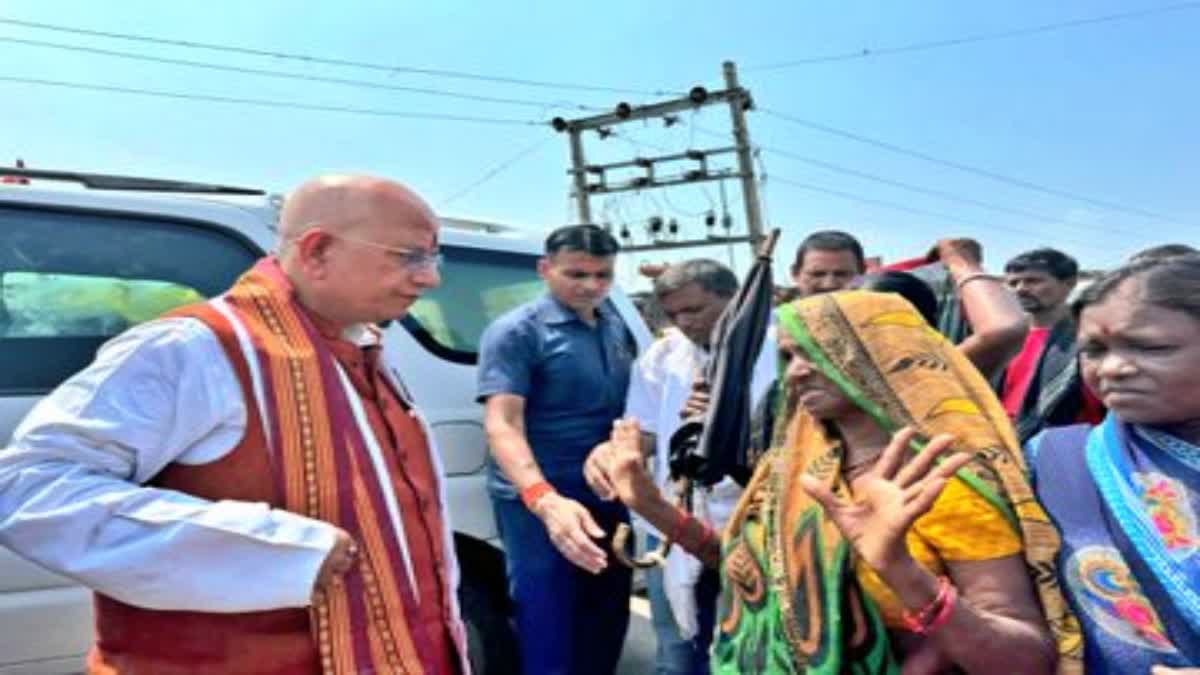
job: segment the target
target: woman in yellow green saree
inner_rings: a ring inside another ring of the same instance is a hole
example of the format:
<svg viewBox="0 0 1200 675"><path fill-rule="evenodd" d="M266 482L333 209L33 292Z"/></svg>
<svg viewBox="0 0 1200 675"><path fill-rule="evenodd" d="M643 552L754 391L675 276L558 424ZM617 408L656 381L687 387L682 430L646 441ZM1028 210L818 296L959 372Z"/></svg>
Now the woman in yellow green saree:
<svg viewBox="0 0 1200 675"><path fill-rule="evenodd" d="M608 471L619 498L704 561L721 569L722 591L712 662L715 673L1080 673L1081 636L1055 582L1053 562L1059 539L1025 482L1022 455L1007 418L989 387L967 360L897 295L854 291L801 299L778 310L783 397L772 449L762 458L726 531L720 537L664 500L641 468L636 423L621 421L614 431Z"/></svg>

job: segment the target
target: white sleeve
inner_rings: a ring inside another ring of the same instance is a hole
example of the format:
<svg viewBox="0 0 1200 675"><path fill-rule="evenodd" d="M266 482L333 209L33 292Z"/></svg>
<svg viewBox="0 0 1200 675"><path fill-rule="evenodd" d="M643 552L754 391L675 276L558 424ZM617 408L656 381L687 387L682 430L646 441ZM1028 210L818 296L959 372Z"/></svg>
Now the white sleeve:
<svg viewBox="0 0 1200 675"><path fill-rule="evenodd" d="M639 423L641 431L648 433L657 433L662 395L662 375L657 369L662 342L660 339L635 362L631 372L624 416L635 418Z"/></svg>
<svg viewBox="0 0 1200 675"><path fill-rule="evenodd" d="M105 344L92 364L40 401L18 427L8 447L0 451L0 544L36 563L123 602L150 609L237 612L308 606L317 571L333 544L334 526L257 503L230 501L212 502L173 491L142 486L171 462L206 464L228 454L244 434L246 411L238 380L216 336L196 319L171 319L140 325Z"/></svg>

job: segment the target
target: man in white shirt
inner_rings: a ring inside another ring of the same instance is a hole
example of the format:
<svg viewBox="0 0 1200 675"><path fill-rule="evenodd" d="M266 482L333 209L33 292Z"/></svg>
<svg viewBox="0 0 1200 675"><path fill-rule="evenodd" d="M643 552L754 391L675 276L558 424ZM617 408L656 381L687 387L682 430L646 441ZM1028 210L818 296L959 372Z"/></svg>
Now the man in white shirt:
<svg viewBox="0 0 1200 675"><path fill-rule="evenodd" d="M625 414L638 420L643 436L643 450L651 459L656 480L664 492L673 493L669 478L669 439L681 424L684 406L692 392L693 384L705 365L713 326L738 289L738 280L730 269L711 259L694 259L669 266L654 282L654 296L673 326L638 359L632 372ZM713 634L713 620L720 582L714 570L703 570L699 561L677 547L670 554L664 567L649 570L646 577L657 640L657 674L662 675L687 675L708 673L708 650ZM696 514L718 530L723 527L742 490L728 478L709 489L697 489L694 500ZM770 332L754 368L752 384L752 404L764 395L776 375L776 352ZM601 445L585 464L585 476L594 490L605 499L613 494L601 468L606 447ZM662 533L652 532L649 545L655 546Z"/></svg>
<svg viewBox="0 0 1200 675"><path fill-rule="evenodd" d="M401 316L424 291L439 284L438 219L420 197L399 183L366 176L327 176L307 182L290 195L280 216L278 255L263 258L223 295L131 329L103 346L94 362L38 403L0 454L0 545L95 590L97 642L88 659L88 673L152 673L156 675L368 672L465 673L465 636L456 601L457 570L436 451L410 400L380 361L380 334L373 324Z"/></svg>

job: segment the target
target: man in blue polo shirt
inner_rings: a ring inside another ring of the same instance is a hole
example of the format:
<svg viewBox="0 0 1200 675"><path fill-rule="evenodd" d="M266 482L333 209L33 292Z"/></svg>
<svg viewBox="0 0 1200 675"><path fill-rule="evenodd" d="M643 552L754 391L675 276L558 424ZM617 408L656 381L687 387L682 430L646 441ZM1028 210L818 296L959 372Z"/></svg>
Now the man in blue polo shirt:
<svg viewBox="0 0 1200 675"><path fill-rule="evenodd" d="M634 350L631 334L607 298L619 245L609 233L591 224L560 228L549 235L538 268L549 293L502 316L483 333L480 350L478 399L485 402L485 423L491 449L488 486L506 553L510 590L515 605L523 673L530 675L610 675L616 668L627 628L631 573L626 567L609 561L606 551L616 524L628 521L628 512L617 502L601 501L587 486L581 469L591 449L610 436L613 421L623 414Z"/></svg>

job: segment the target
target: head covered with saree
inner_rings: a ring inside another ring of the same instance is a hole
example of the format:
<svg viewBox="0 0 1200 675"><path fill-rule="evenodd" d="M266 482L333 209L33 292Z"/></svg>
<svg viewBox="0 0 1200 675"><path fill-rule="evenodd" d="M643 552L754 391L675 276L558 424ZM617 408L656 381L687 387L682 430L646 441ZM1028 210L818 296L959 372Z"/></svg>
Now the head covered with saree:
<svg viewBox="0 0 1200 675"><path fill-rule="evenodd" d="M774 447L763 457L723 541L724 588L715 656L719 672L898 673L881 613L855 574L852 548L817 502L801 488L799 477L806 472L844 495L849 489L843 477L843 447L834 429L799 406L797 396L784 393L776 419ZM778 330L799 344L808 361L836 386L842 395L887 433L910 425L923 441L944 433L955 437L955 449L975 456L958 477L1002 514L1020 536L1024 555L1060 655L1060 672L1077 672L1082 638L1056 584L1053 559L1059 545L1057 533L1035 501L1025 477L1021 451L1008 420L987 383L973 366L904 299L893 293L849 291L806 298L778 308Z"/></svg>

